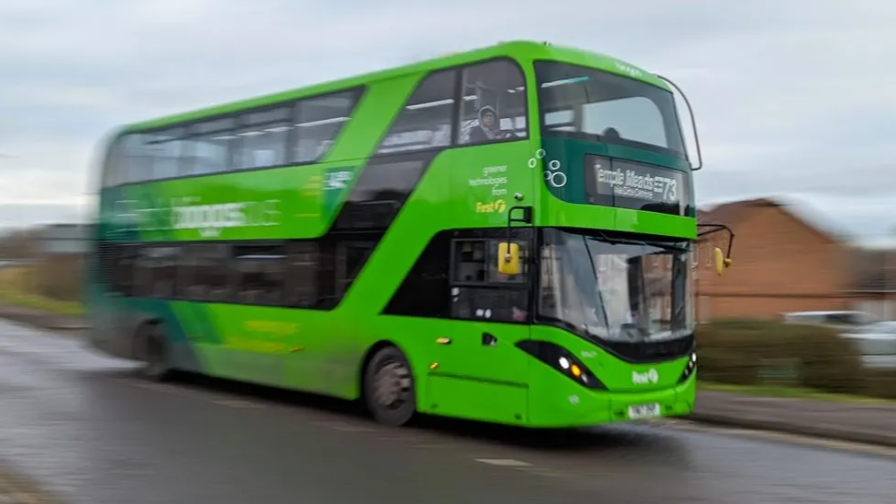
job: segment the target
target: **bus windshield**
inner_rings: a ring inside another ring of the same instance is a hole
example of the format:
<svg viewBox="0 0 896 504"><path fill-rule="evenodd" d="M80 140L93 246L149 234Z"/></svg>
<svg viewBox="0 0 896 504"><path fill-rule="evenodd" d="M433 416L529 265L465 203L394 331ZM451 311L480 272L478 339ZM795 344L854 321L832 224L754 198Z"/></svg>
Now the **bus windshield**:
<svg viewBox="0 0 896 504"><path fill-rule="evenodd" d="M538 311L540 318L555 321L588 338L611 341L656 341L680 338L691 334L695 327L688 260L689 250L686 243L651 243L634 240L616 240L606 237L548 228L543 230Z"/></svg>
<svg viewBox="0 0 896 504"><path fill-rule="evenodd" d="M686 159L684 143L672 93L655 86L636 80L588 68L556 62L536 62L535 67L539 90L540 112L546 132L559 132L592 138L605 142L625 145L668 153Z"/></svg>

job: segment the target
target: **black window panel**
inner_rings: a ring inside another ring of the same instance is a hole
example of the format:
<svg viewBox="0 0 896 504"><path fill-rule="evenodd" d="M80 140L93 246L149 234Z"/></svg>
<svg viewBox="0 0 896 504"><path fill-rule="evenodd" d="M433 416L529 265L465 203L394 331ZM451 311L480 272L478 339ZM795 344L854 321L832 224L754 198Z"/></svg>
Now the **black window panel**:
<svg viewBox="0 0 896 504"><path fill-rule="evenodd" d="M208 243L193 243L182 248L179 289L180 298L194 301L227 302L231 301L231 275L229 246L224 244Z"/></svg>
<svg viewBox="0 0 896 504"><path fill-rule="evenodd" d="M447 318L451 317L449 272L451 240L453 233L449 231L443 231L435 236L429 243L385 309L385 314L425 317Z"/></svg>
<svg viewBox="0 0 896 504"><path fill-rule="evenodd" d="M284 305L299 308L312 308L317 305L318 295L318 272L320 268L320 249L318 241L314 240L294 242L287 245Z"/></svg>
<svg viewBox="0 0 896 504"><path fill-rule="evenodd" d="M448 70L432 74L424 79L415 90L393 123L388 133L378 147L377 153L394 153L446 147L451 144L455 109L456 70Z"/></svg>
<svg viewBox="0 0 896 504"><path fill-rule="evenodd" d="M175 296L175 288L177 277L177 258L179 254L179 247L155 246L145 246L140 248L136 260L136 277L137 281L135 295L139 297L168 299Z"/></svg>
<svg viewBox="0 0 896 504"><path fill-rule="evenodd" d="M110 244L110 257L113 262L111 274L111 283L113 291L125 296L129 296L134 295L134 280L135 274L136 248L132 246L123 244Z"/></svg>
<svg viewBox="0 0 896 504"><path fill-rule="evenodd" d="M349 194L334 224L334 230L375 230L384 231L388 228L419 181L433 158L432 154L414 154L416 155L392 156L375 159L365 166Z"/></svg>
<svg viewBox="0 0 896 504"><path fill-rule="evenodd" d="M344 126L349 121L361 94L359 89L342 92L300 100L296 106L296 129L295 142L292 154L292 161L299 163L309 163L321 159L329 150Z"/></svg>
<svg viewBox="0 0 896 504"><path fill-rule="evenodd" d="M525 289L518 289L487 287L457 286L451 288L451 317L469 320L479 320L497 322L526 322L528 314L529 291Z"/></svg>
<svg viewBox="0 0 896 504"><path fill-rule="evenodd" d="M528 244L525 240L512 239L511 242L519 245L520 265L520 274L511 276L499 273L497 264L500 243L506 243L506 239L476 240L459 239L454 242L454 270L453 281L457 283L481 283L485 284L506 283L522 284L528 281Z"/></svg>
<svg viewBox="0 0 896 504"><path fill-rule="evenodd" d="M463 68L463 78L459 140L461 144L474 144L527 138L527 106L525 78L520 68L514 62L507 60L498 60Z"/></svg>
<svg viewBox="0 0 896 504"><path fill-rule="evenodd" d="M337 242L336 249L336 282L337 294L342 298L358 275L375 248L377 241L361 241L348 240Z"/></svg>
<svg viewBox="0 0 896 504"><path fill-rule="evenodd" d="M320 251L317 275L317 280L318 294L316 308L325 310L334 308L342 298L337 295L336 280L336 241L332 233L319 240Z"/></svg>
<svg viewBox="0 0 896 504"><path fill-rule="evenodd" d="M456 282L468 282L485 283L488 269L488 254L486 242L481 240L459 240L455 242L454 265L454 276L453 280Z"/></svg>
<svg viewBox="0 0 896 504"><path fill-rule="evenodd" d="M234 265L236 276L236 301L243 304L264 305L283 305L286 262L285 247L281 245L238 245L233 247Z"/></svg>
<svg viewBox="0 0 896 504"><path fill-rule="evenodd" d="M525 322L529 307L530 281L528 274L530 258L528 252L532 242L532 229L527 227L512 228L510 239L520 245L521 275L510 277L497 274L497 244L507 239L507 228L473 229L444 231L434 236L384 310L385 314L425 317L479 319L503 322Z"/></svg>

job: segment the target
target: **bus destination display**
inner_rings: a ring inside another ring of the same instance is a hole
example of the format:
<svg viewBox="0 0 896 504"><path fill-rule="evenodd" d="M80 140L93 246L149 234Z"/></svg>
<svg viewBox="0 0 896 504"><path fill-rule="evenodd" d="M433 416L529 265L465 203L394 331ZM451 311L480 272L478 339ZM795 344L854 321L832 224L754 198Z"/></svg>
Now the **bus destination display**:
<svg viewBox="0 0 896 504"><path fill-rule="evenodd" d="M587 198L591 204L619 207L680 215L684 215L688 203L686 174L680 171L613 159L601 156L585 155L587 190Z"/></svg>

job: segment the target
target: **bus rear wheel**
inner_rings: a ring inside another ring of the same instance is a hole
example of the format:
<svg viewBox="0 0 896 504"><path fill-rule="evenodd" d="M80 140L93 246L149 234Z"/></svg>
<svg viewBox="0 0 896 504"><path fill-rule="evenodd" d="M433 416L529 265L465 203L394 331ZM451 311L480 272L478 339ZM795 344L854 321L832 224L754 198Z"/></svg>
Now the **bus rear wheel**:
<svg viewBox="0 0 896 504"><path fill-rule="evenodd" d="M169 348L163 324L145 324L138 333L139 356L142 364L138 371L139 376L149 381L160 382L168 380L173 372L170 363L170 355Z"/></svg>
<svg viewBox="0 0 896 504"><path fill-rule="evenodd" d="M377 422L391 426L402 426L409 422L416 412L416 399L414 381L409 362L403 353L397 348L390 346L378 350L370 360L365 370L364 389L364 396L367 407Z"/></svg>

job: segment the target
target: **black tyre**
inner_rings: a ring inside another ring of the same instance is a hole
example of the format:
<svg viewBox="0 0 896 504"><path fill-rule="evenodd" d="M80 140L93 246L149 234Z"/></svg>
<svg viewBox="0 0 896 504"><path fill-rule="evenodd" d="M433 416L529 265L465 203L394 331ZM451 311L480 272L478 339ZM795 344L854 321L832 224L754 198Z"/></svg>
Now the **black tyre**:
<svg viewBox="0 0 896 504"><path fill-rule="evenodd" d="M151 381L158 382L166 381L171 378L173 373L170 362L170 354L168 342L162 324L147 324L142 327L138 335L138 345L139 357L143 364L138 369L138 376Z"/></svg>
<svg viewBox="0 0 896 504"><path fill-rule="evenodd" d="M378 350L369 362L364 372L364 397L368 409L376 420L380 423L392 426L400 426L409 422L416 412L416 403L415 386L409 362L403 353L399 349L390 346Z"/></svg>

